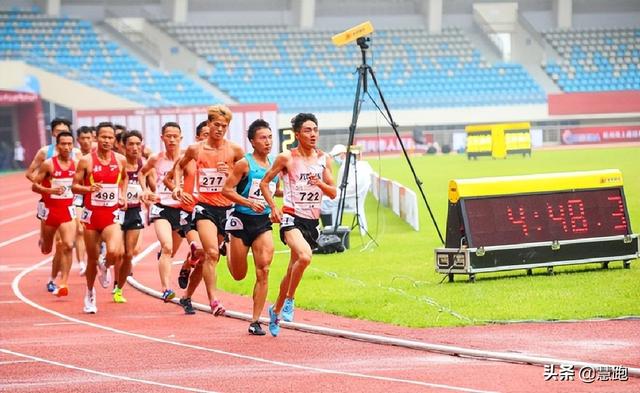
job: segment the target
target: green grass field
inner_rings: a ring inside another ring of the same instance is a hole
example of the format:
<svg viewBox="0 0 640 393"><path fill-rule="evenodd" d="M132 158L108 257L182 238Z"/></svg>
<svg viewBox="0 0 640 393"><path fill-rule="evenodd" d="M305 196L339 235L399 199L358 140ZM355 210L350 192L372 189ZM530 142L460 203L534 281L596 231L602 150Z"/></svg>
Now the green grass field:
<svg viewBox="0 0 640 393"><path fill-rule="evenodd" d="M455 283L448 283L444 275L435 272L433 256L434 249L441 246L424 204L419 200L421 230L416 232L370 196L367 200L367 215L371 233L380 246L364 251L359 251L367 239L361 239L357 231L351 232L351 249L341 254L315 255L301 283L296 296L297 307L356 318L414 327L471 325L513 320L559 320L640 315L640 260L633 261L630 269L622 269L622 262L611 262L609 270L602 270L598 264L557 267L553 276L546 275L546 269L534 270L534 276L527 276L524 270L479 274L475 283L469 282L465 276L456 276ZM443 235L446 229L447 185L449 179L617 168L622 171L625 183L625 193L632 226L637 233L640 229L640 148L601 148L597 149L535 151L531 158L516 156L503 160L481 159L469 162L465 155L415 156L412 160ZM370 160L371 166L383 176L417 189L404 157ZM277 239L275 247L278 251L271 267L269 301L275 300L280 280L288 263L286 248ZM219 271L219 287L224 290L250 296L254 281L252 268L243 282L233 282L222 260ZM344 223L351 224L351 216L345 215Z"/></svg>

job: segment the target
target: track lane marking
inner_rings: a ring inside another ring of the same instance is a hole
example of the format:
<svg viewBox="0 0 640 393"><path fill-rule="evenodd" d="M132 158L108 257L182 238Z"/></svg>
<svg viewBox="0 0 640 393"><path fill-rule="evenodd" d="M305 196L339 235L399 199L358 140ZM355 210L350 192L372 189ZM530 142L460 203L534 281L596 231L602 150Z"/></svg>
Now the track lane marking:
<svg viewBox="0 0 640 393"><path fill-rule="evenodd" d="M2 242L0 242L0 248L7 246L35 235L40 233L40 230L38 229L21 235L7 240Z"/></svg>
<svg viewBox="0 0 640 393"><path fill-rule="evenodd" d="M3 225L28 217L35 217L35 213L33 212L28 212L8 219L0 220L0 226Z"/></svg>
<svg viewBox="0 0 640 393"><path fill-rule="evenodd" d="M47 308L27 298L21 291L19 287L20 282L25 276L48 262L52 258L48 258L43 261L39 262L32 266L26 268L15 277L12 283L12 289L15 295L25 303L39 310L69 321L118 334L120 334L148 341L202 351L249 361L313 372L321 374L346 376L349 377L407 384L411 385L465 392L484 393L488 393L493 391L488 391L420 381L350 372L328 369L278 361L211 348L164 339L132 332L78 319ZM137 256L142 258L150 253L159 243L155 242L141 253Z"/></svg>
<svg viewBox="0 0 640 393"><path fill-rule="evenodd" d="M205 393L217 393L214 391L206 390L177 385L169 384L147 380L129 377L121 375L113 374L95 370L60 362L42 358L22 353L0 348L0 352L11 355L31 360L32 361L44 363L61 367L77 371L80 371L109 378L132 382L140 383L150 385L187 391Z"/></svg>

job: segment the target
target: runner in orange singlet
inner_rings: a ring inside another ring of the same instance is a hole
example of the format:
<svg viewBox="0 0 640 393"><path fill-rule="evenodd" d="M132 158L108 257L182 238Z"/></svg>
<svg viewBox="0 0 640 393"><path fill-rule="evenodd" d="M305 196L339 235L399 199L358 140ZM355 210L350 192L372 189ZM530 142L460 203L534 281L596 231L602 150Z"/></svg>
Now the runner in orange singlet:
<svg viewBox="0 0 640 393"><path fill-rule="evenodd" d="M226 217L229 210L232 206L232 202L222 195L222 188L235 162L243 158L244 152L240 146L224 138L233 114L226 106L217 105L208 108L209 137L205 142L192 144L187 150L177 166L175 172L175 179L181 179L184 168L192 161L196 161L197 170L196 185L199 201L195 208L194 220L204 248L205 256L203 275L213 315L218 316L224 314L225 310L221 302L215 297L216 283L216 268L220 255L219 244L223 240ZM183 192L179 187L174 193L178 198Z"/></svg>

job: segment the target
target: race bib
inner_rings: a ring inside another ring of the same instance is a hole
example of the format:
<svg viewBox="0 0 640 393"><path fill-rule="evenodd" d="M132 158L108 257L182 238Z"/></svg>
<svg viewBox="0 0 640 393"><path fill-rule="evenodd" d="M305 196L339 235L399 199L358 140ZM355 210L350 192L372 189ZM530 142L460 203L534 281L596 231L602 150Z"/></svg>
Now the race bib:
<svg viewBox="0 0 640 393"><path fill-rule="evenodd" d="M243 224L243 222L238 218L234 216L230 216L227 220L225 226L225 231L242 230L244 229Z"/></svg>
<svg viewBox="0 0 640 393"><path fill-rule="evenodd" d="M84 208L80 217L80 221L84 223L90 223L91 218L92 214L92 211L87 209L88 208Z"/></svg>
<svg viewBox="0 0 640 393"><path fill-rule="evenodd" d="M187 219L190 215L190 213L181 210L179 214L180 214L180 220L179 222L181 226L184 226L188 224Z"/></svg>
<svg viewBox="0 0 640 393"><path fill-rule="evenodd" d="M283 214L280 225L283 227L281 228L294 226L294 217L288 214Z"/></svg>
<svg viewBox="0 0 640 393"><path fill-rule="evenodd" d="M259 184L260 186L261 179L253 179L249 190L248 199L259 202L265 202L264 195L263 197ZM273 182L269 182L269 189L272 197L276 190L276 184Z"/></svg>
<svg viewBox="0 0 640 393"><path fill-rule="evenodd" d="M64 192L60 195L56 194L50 194L51 199L73 199L73 194L71 190L71 187L73 180L72 178L65 178L59 179L54 177L51 182L51 188L56 189L62 187L64 188Z"/></svg>
<svg viewBox="0 0 640 393"><path fill-rule="evenodd" d="M208 193L217 192L221 192L224 184L227 178L227 174L218 171L214 168L200 168L198 175L198 191Z"/></svg>
<svg viewBox="0 0 640 393"><path fill-rule="evenodd" d="M76 206L72 205L70 206L68 206L68 210L72 219L75 219L76 217Z"/></svg>
<svg viewBox="0 0 640 393"><path fill-rule="evenodd" d="M128 184L127 191L127 203L135 205L140 203L140 198L142 193L142 189L140 185L138 184Z"/></svg>
<svg viewBox="0 0 640 393"><path fill-rule="evenodd" d="M101 207L111 207L116 206L118 202L119 193L118 184L102 184L102 190L91 193L91 202L92 206Z"/></svg>
<svg viewBox="0 0 640 393"><path fill-rule="evenodd" d="M78 194L74 196L73 202L72 202L74 206L81 207L83 206L84 202L84 197L82 194Z"/></svg>
<svg viewBox="0 0 640 393"><path fill-rule="evenodd" d="M160 217L161 212L165 209L156 205L152 205L150 209L150 213L149 214L150 218L156 218Z"/></svg>
<svg viewBox="0 0 640 393"><path fill-rule="evenodd" d="M48 209L46 209L44 202L40 201L39 201L37 205L37 212L36 216L37 218L42 220L46 219L46 217L48 213Z"/></svg>
<svg viewBox="0 0 640 393"><path fill-rule="evenodd" d="M310 185L305 181L300 181L294 185L293 201L295 205L303 206L305 208L312 209L316 209L320 208L322 194L319 187Z"/></svg>
<svg viewBox="0 0 640 393"><path fill-rule="evenodd" d="M121 225L124 223L125 215L125 211L118 209L113 212L114 218L113 222Z"/></svg>

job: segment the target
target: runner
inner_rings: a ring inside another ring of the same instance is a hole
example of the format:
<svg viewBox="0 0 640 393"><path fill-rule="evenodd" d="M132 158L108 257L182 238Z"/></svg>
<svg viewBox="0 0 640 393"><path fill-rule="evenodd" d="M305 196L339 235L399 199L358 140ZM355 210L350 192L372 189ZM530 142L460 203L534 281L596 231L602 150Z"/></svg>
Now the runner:
<svg viewBox="0 0 640 393"><path fill-rule="evenodd" d="M236 163L230 176L227 180L222 191L224 196L235 202L235 206L227 221L225 229L230 236L230 248L227 262L230 273L235 280L241 280L246 277L248 265L247 260L249 247L252 251L256 272L256 280L253 292L253 300L252 321L249 326L248 330L251 335L265 335L259 321L267 296L269 267L273 258L274 248L272 234L272 224L269 217L271 209L266 205L259 186L264 175L271 165L271 161L268 156L272 147L272 132L268 123L261 119L257 119L248 128L248 138L254 149L254 153L247 153L244 158ZM276 177L269 184L269 192L278 196L283 196Z"/></svg>
<svg viewBox="0 0 640 393"><path fill-rule="evenodd" d="M45 160L53 157L58 154L55 143L57 135L64 131L71 132L71 122L63 118L54 118L50 124L52 139L54 143L41 147L34 157L30 165L25 172L27 179L33 183L36 170L40 167ZM54 292L56 288L54 282L60 272L60 254L57 245L62 241L57 233L55 237L56 251L52 260L51 278L47 284L47 292ZM42 218L44 211L44 205L42 199L38 203L36 217L41 220L40 227L40 239L42 239L44 231L44 222ZM71 158L78 157L79 151L76 149L72 149Z"/></svg>
<svg viewBox="0 0 640 393"><path fill-rule="evenodd" d="M139 253L138 245L141 229L145 228L143 222L144 222L140 199L142 195L142 189L139 182L139 175L140 171L143 167L142 152L142 136L140 132L135 130L131 130L124 133L122 140L125 152L126 162L126 170L128 179L127 198L127 209L124 216L124 221L121 227L124 235L124 255L120 263L116 263L114 270L117 283L113 295L114 302L119 303L126 303L127 299L123 296L122 291L132 268L132 258Z"/></svg>
<svg viewBox="0 0 640 393"><path fill-rule="evenodd" d="M77 233L75 243L76 256L78 263L80 276L84 276L86 272L86 249L84 241L84 225L79 221L84 203L84 199L81 195L77 195L74 199L74 204L76 208ZM92 127L82 126L76 130L77 134L77 142L81 152L82 156L86 155L91 153L93 145L93 136Z"/></svg>
<svg viewBox="0 0 640 393"><path fill-rule="evenodd" d="M272 167L267 171L260 184L260 188L271 210L272 221L280 223L280 239L292 250L287 272L281 282L279 293L276 303L269 307L269 329L272 336L277 336L280 329L279 322L280 318L288 322L293 321L295 292L302 278L304 271L311 261L312 251L317 245L316 241L319 235L317 228L323 194L333 199L337 193L332 174L330 157L316 147L319 138L318 123L315 115L308 113L300 113L292 119L292 125L298 146L290 151L283 152L278 155ZM282 213L277 209L269 190L270 182L281 172L284 189L283 195L284 201Z"/></svg>
<svg viewBox="0 0 640 393"><path fill-rule="evenodd" d="M225 139L228 126L232 118L232 113L226 106L216 105L208 108L209 137L206 141L190 145L175 170L175 179L181 179L184 168L192 161L196 162L197 171L196 184L199 201L195 207L194 221L205 251L205 259L203 269L203 276L213 316L219 316L224 314L225 310L222 304L215 296L217 276L216 269L220 254L219 245L223 240L225 223L227 212L232 206L232 202L221 194L222 188L235 162L243 158L244 153L241 147L234 143ZM177 197L181 197L182 190L180 186L174 192Z"/></svg>
<svg viewBox="0 0 640 393"><path fill-rule="evenodd" d="M150 158L141 170L140 184L144 190L142 200L146 203L154 203L150 206L149 215L149 222L154 224L154 228L158 239L161 245L161 250L159 260L159 272L161 284L162 300L168 302L175 297L175 292L169 287L170 279L172 258L180 247L181 239L179 232L180 226L180 203L172 198L172 193L164 183L164 177L169 173L180 156L180 144L182 137L180 126L174 122L169 122L163 125L161 137L166 151L154 155ZM155 180L157 186L155 194L146 186L149 181L148 176Z"/></svg>
<svg viewBox="0 0 640 393"><path fill-rule="evenodd" d="M98 146L96 151L83 157L79 162L73 182L72 189L74 193L85 195L84 208L81 219L85 226L85 241L87 248L88 263L86 274L87 290L84 300L84 313L97 313L96 298L96 292L94 286L98 265L98 254L101 240L106 243L106 263L99 266L101 273L100 281L102 286L106 288L109 284L108 275L108 267L119 264L124 252L122 231L120 226L125 212L119 209L126 209L127 178L125 157L112 150L115 139L115 131L113 125L109 122L104 122L97 125Z"/></svg>
<svg viewBox="0 0 640 393"><path fill-rule="evenodd" d="M179 181L182 185L182 190L179 198L176 193L177 188L174 183L174 173L172 172L167 175L164 181L166 186L174 192L174 199L180 200L181 214L181 222L182 226L179 232L184 238L185 236L190 246L188 254L181 268L178 279L178 283L181 288L186 290L179 303L183 306L186 315L191 315L195 314L195 310L192 305L191 298L202 279L203 261L204 257L202 248L200 238L193 222L193 210L197 202L197 193L195 189L196 163L192 160L185 168L183 172L183 178ZM202 121L196 128L196 142L200 142L207 139L209 135L209 130L206 121ZM191 267L195 267L190 281ZM179 161L175 163L178 165Z"/></svg>
<svg viewBox="0 0 640 393"><path fill-rule="evenodd" d="M44 214L42 220L44 224L40 245L41 250L43 254L49 254L52 250L54 238L58 231L61 240L56 246L59 253L59 266L61 274L60 285L54 289L53 294L59 297L68 295L68 279L71 263L74 238L76 233L75 208L72 203L74 198L71 187L76 168L76 163L71 157L73 146L73 135L67 131L63 131L57 134L56 143L57 155L44 161L35 175L32 189L42 195L44 206Z"/></svg>

